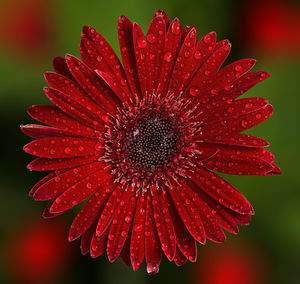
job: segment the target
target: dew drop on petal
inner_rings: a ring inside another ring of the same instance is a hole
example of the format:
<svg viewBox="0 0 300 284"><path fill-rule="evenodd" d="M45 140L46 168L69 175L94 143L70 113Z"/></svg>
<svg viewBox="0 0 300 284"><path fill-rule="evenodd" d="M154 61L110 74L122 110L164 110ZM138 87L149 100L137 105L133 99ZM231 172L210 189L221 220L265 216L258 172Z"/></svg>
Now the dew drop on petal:
<svg viewBox="0 0 300 284"><path fill-rule="evenodd" d="M202 55L200 51L195 51L194 56L195 59L198 60L200 59Z"/></svg>
<svg viewBox="0 0 300 284"><path fill-rule="evenodd" d="M191 87L189 91L190 95L193 96L197 96L199 93L199 89L196 87Z"/></svg>
<svg viewBox="0 0 300 284"><path fill-rule="evenodd" d="M130 223L131 219L131 217L130 216L126 216L124 220L125 220L126 223Z"/></svg>
<svg viewBox="0 0 300 284"><path fill-rule="evenodd" d="M147 43L145 37L141 36L137 38L137 43L138 47L142 49L146 47L147 45Z"/></svg>
<svg viewBox="0 0 300 284"><path fill-rule="evenodd" d="M153 262L149 262L148 264L147 262L147 272L150 274L157 274L159 271L159 267L157 263Z"/></svg>
<svg viewBox="0 0 300 284"><path fill-rule="evenodd" d="M245 120L242 120L241 122L241 126L244 128L246 128L248 124L249 123Z"/></svg>
<svg viewBox="0 0 300 284"><path fill-rule="evenodd" d="M234 69L235 69L235 71L239 72L243 69L242 68L240 65L236 65Z"/></svg>
<svg viewBox="0 0 300 284"><path fill-rule="evenodd" d="M147 36L147 40L149 43L153 43L157 40L156 39L155 35L151 34L148 34Z"/></svg>
<svg viewBox="0 0 300 284"><path fill-rule="evenodd" d="M71 148L70 147L66 147L64 150L65 154L69 154L71 152Z"/></svg>
<svg viewBox="0 0 300 284"><path fill-rule="evenodd" d="M172 56L171 52L166 52L164 55L164 61L168 62L169 64L171 62Z"/></svg>
<svg viewBox="0 0 300 284"><path fill-rule="evenodd" d="M245 107L246 111L247 110L251 109L253 105L250 103L246 103L244 107Z"/></svg>

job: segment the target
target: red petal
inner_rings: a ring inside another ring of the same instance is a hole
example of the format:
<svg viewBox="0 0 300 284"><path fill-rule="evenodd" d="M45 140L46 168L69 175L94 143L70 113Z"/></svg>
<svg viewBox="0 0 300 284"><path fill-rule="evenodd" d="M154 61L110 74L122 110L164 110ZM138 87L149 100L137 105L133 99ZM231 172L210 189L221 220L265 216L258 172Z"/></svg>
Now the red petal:
<svg viewBox="0 0 300 284"><path fill-rule="evenodd" d="M67 130L64 130L56 128L46 126L33 124L29 124L27 125L22 125L21 127L21 131L25 134L31 137L38 139L43 138L52 137L59 136L57 137L66 136L76 136L78 137L79 135L73 133Z"/></svg>
<svg viewBox="0 0 300 284"><path fill-rule="evenodd" d="M142 30L138 24L134 23L133 28L133 39L135 55L136 63L140 85L142 93L142 96L144 96L150 91L148 88L148 80L147 78L149 70L148 69L147 58L146 60L147 54L147 40L145 36L144 35ZM152 91L151 89L151 93L152 95Z"/></svg>
<svg viewBox="0 0 300 284"><path fill-rule="evenodd" d="M121 200L119 204L114 213L114 217L111 225L108 237L107 250L107 255L110 262L112 262L119 256L128 235L129 230L131 226L136 204L136 192L129 189L123 193Z"/></svg>
<svg viewBox="0 0 300 284"><path fill-rule="evenodd" d="M120 254L120 257L123 262L126 266L131 267L131 260L130 249L130 245L131 241L130 234L129 234L126 239L125 243L122 250Z"/></svg>
<svg viewBox="0 0 300 284"><path fill-rule="evenodd" d="M212 83L207 88L207 89L211 89L212 88L217 90L218 91L223 89L227 86L230 85L239 78L250 70L254 65L256 61L253 59L241 59L226 66L218 72L212 80Z"/></svg>
<svg viewBox="0 0 300 284"><path fill-rule="evenodd" d="M55 200L51 200L45 208L42 215L43 217L43 218L47 219L56 217L62 214L64 212L56 213L52 213L50 212L50 208L51 208Z"/></svg>
<svg viewBox="0 0 300 284"><path fill-rule="evenodd" d="M68 65L70 70L77 81L83 89L91 98L93 100L102 108L110 113L115 114L116 112L116 107L121 106L121 102L119 100L116 96L106 84L105 82L83 63L79 60L71 55L66 55L66 61Z"/></svg>
<svg viewBox="0 0 300 284"><path fill-rule="evenodd" d="M176 236L176 244L178 247L176 250L176 254L178 249L180 249L184 256L188 259L193 262L195 262L197 257L197 248L195 240L191 235L181 220L173 205L170 206L170 210L172 217L173 223Z"/></svg>
<svg viewBox="0 0 300 284"><path fill-rule="evenodd" d="M66 60L62 57L55 57L53 61L53 65L55 72L64 76L72 80L74 80L74 79L66 63Z"/></svg>
<svg viewBox="0 0 300 284"><path fill-rule="evenodd" d="M251 205L243 195L235 188L220 177L204 168L200 167L194 167L194 175L192 178L193 182L207 194L219 203L228 208L238 213L243 214L255 214Z"/></svg>
<svg viewBox="0 0 300 284"><path fill-rule="evenodd" d="M91 195L95 192L99 190L103 187L109 187L111 183L110 173L109 173L111 169L107 168L96 172L75 183L65 191L57 197L53 205L50 210L51 213L55 213L62 212L66 211L80 203Z"/></svg>
<svg viewBox="0 0 300 284"><path fill-rule="evenodd" d="M188 230L191 235L199 242L203 244L205 243L205 233L203 225L201 219L199 215L194 213L197 211L197 210L194 203L190 200L186 194L183 189L183 187L178 187L176 184L172 189L171 187L169 191L172 198L173 202L182 221ZM189 206L185 206L188 202Z"/></svg>
<svg viewBox="0 0 300 284"><path fill-rule="evenodd" d="M211 83L220 68L230 52L231 46L230 44L222 46L216 50L207 58L207 52L205 53L206 57L204 62L195 75L189 84L187 90L187 96L189 97L193 96L197 96L196 103L202 97L202 93L207 89L207 85L211 85ZM212 43L209 47L208 51L211 53L213 51L216 37L215 32L211 35L209 34L204 37L201 43L201 47L200 51L204 49L202 46L207 46L207 38L208 36L212 37L214 34L214 38L208 41ZM203 58L201 61L203 62ZM202 57L202 52L201 55ZM198 97L199 94L199 99Z"/></svg>
<svg viewBox="0 0 300 284"><path fill-rule="evenodd" d="M252 147L264 147L269 146L268 142L260 138L249 135L243 134L237 134L233 133L226 136L225 135L200 139L197 141L209 143L223 144L239 146Z"/></svg>
<svg viewBox="0 0 300 284"><path fill-rule="evenodd" d="M210 124L219 121L227 119L234 118L256 111L265 107L268 103L266 99L255 97L257 98L246 98L233 101L229 100L225 102L217 103L214 102L210 104L206 104L205 107L199 108L196 111L202 110L202 114L200 114L197 118L201 125Z"/></svg>
<svg viewBox="0 0 300 284"><path fill-rule="evenodd" d="M86 254L90 251L91 243L92 239L95 232L96 224L96 222L94 222L94 224L88 228L88 230L82 235L80 244L81 252L84 256Z"/></svg>
<svg viewBox="0 0 300 284"><path fill-rule="evenodd" d="M157 93L163 95L161 96L165 96L173 70L174 65L177 58L177 56L181 46L181 36L179 19L175 18L167 32L164 49L162 66L161 67L159 82Z"/></svg>
<svg viewBox="0 0 300 284"><path fill-rule="evenodd" d="M273 168L272 171L269 172L264 175L268 176L271 176L281 174L281 170L280 169L276 164L272 163Z"/></svg>
<svg viewBox="0 0 300 284"><path fill-rule="evenodd" d="M62 172L62 173L45 183L37 189L33 196L37 200L49 200L55 198L74 184L79 181L83 179L89 175L101 169L104 167L103 163L97 162L82 166L66 171Z"/></svg>
<svg viewBox="0 0 300 284"><path fill-rule="evenodd" d="M217 42L214 48L214 51L218 50L220 47L225 46L229 44L230 44L229 40L222 40L218 42Z"/></svg>
<svg viewBox="0 0 300 284"><path fill-rule="evenodd" d="M226 120L207 125L201 127L200 135L204 137L209 137L221 135L225 134L226 136L230 133L238 133L244 131L257 125L268 119L272 115L273 111L273 107L271 105L267 105L267 106L261 109L251 113L243 115L237 118L233 118Z"/></svg>
<svg viewBox="0 0 300 284"><path fill-rule="evenodd" d="M67 115L56 106L42 105L37 105L29 108L28 111L29 115L35 119L43 123L72 132L80 135L91 136L95 136L95 130L80 123L76 120Z"/></svg>
<svg viewBox="0 0 300 284"><path fill-rule="evenodd" d="M193 28L194 29L196 28L192 26L186 26L182 29L181 34L181 39L182 43L183 43L186 37L190 32Z"/></svg>
<svg viewBox="0 0 300 284"><path fill-rule="evenodd" d="M176 251L176 239L171 215L169 209L169 204L167 201L166 193L163 193L161 188L154 187L152 190L152 201L154 216L155 221L158 234L161 244L163 250L168 259L171 261L174 259Z"/></svg>
<svg viewBox="0 0 300 284"><path fill-rule="evenodd" d="M118 32L120 49L125 71L129 86L130 86L132 93L138 95L141 99L142 97L139 82L137 69L136 65L134 48L133 41L133 28L132 23L124 16L120 16L118 24Z"/></svg>
<svg viewBox="0 0 300 284"><path fill-rule="evenodd" d="M57 172L53 172L49 174L42 179L34 185L34 187L30 190L29 195L29 196L33 196L33 195L37 189L45 183L53 178L59 174L61 173L58 170Z"/></svg>
<svg viewBox="0 0 300 284"><path fill-rule="evenodd" d="M215 242L219 243L224 242L226 238L224 233L220 227L214 215L204 200L200 198L197 192L192 190L193 184L183 179L181 183L182 184L184 192L181 196L188 199L185 199L186 206L192 203L196 210L194 211L195 217L200 215L201 220L205 230L205 234L207 238Z"/></svg>
<svg viewBox="0 0 300 284"><path fill-rule="evenodd" d="M120 201L120 197L124 189L122 189L121 185L118 185L113 191L111 195L106 203L104 208L99 219L96 230L96 235L101 236L111 223L112 219L113 219L116 208L119 206Z"/></svg>
<svg viewBox="0 0 300 284"><path fill-rule="evenodd" d="M197 193L202 200L209 206L211 215L213 215L218 223L221 224L219 225L232 233L237 234L238 232L239 231L235 221L232 217L233 214L239 214L224 207L218 203L218 202L211 198L199 188L194 184L190 185L196 194Z"/></svg>
<svg viewBox="0 0 300 284"><path fill-rule="evenodd" d="M98 154L103 152L103 148L101 144L95 139L89 138L67 137L52 137L50 138L45 138L33 141L24 146L24 151L30 154L41 157L50 158L60 158L79 157Z"/></svg>
<svg viewBox="0 0 300 284"><path fill-rule="evenodd" d="M90 155L92 156L74 157L61 159L61 158L56 159L48 158L38 158L33 160L27 167L28 169L38 171L50 171L55 170L68 169L91 163L91 162L95 162L99 160L101 156L99 155Z"/></svg>
<svg viewBox="0 0 300 284"><path fill-rule="evenodd" d="M212 149L217 149L218 153L207 160L201 161L201 165L214 171L227 173L231 174L246 175L262 175L271 171L273 167L270 163L273 156L270 156L269 152L263 149L235 146L229 146L218 144L207 144L203 143L198 145L204 152L207 148L210 152Z"/></svg>
<svg viewBox="0 0 300 284"><path fill-rule="evenodd" d="M100 236L95 235L93 235L90 248L90 255L93 259L94 258L98 257L104 253L107 247L108 236L109 228Z"/></svg>
<svg viewBox="0 0 300 284"><path fill-rule="evenodd" d="M122 86L118 84L116 80L114 79L108 74L100 70L95 70L95 72L102 80L106 82L106 83L111 89L122 101L123 102L129 102L132 98L131 93L126 93L122 87Z"/></svg>
<svg viewBox="0 0 300 284"><path fill-rule="evenodd" d="M130 249L130 259L134 270L138 270L140 267L144 257L145 243L145 226L146 204L146 197L141 194L140 194L138 198L133 222L133 227L131 236Z"/></svg>
<svg viewBox="0 0 300 284"><path fill-rule="evenodd" d="M250 223L251 219L251 215L249 214L244 215L240 214L237 213L230 210L228 210L229 213L235 221L237 223L243 225L248 225Z"/></svg>
<svg viewBox="0 0 300 284"><path fill-rule="evenodd" d="M155 91L157 91L159 83L158 79L160 78L161 66L163 61L164 53L163 53L165 42L166 31L166 27L165 22L161 16L155 16L152 21L149 27L147 34L147 40L148 44L147 49L147 54L146 58L148 67L147 82L147 89L149 94L151 94Z"/></svg>
<svg viewBox="0 0 300 284"><path fill-rule="evenodd" d="M98 69L103 71L119 81L122 86L127 94L130 95L130 92L128 87L124 70L117 56L112 48L102 35L98 33L95 29L85 26L82 32L82 36L84 39L88 39L94 44L87 47L87 52L85 58L90 55L91 70ZM111 71L112 72L108 72L108 68L102 69L102 65L98 65L99 60L105 62ZM97 57L99 56L103 59Z"/></svg>
<svg viewBox="0 0 300 284"><path fill-rule="evenodd" d="M50 86L55 89L66 95L84 107L88 115L93 117L97 120L107 114L102 108L101 108L93 101L89 97L80 87L77 83L65 77L55 73L49 72L45 72L45 78Z"/></svg>
<svg viewBox="0 0 300 284"><path fill-rule="evenodd" d="M104 123L102 119L103 115L100 113L99 117L94 114L95 113L90 112L87 108L71 98L57 90L45 87L44 89L45 93L50 100L65 113L84 124L100 131L104 131Z"/></svg>
<svg viewBox="0 0 300 284"><path fill-rule="evenodd" d="M125 95L123 97L127 100L132 97L131 92L129 89L122 66L118 62L119 69L121 69L121 73L120 70L115 73L114 72L106 62L105 59L103 59L102 55L98 52L95 46L92 42L85 38L82 38L80 47L81 55L83 62L88 65L88 67L92 70L98 70L107 74L112 78L116 85L121 89L124 94ZM119 96L119 98L123 98L121 97Z"/></svg>
<svg viewBox="0 0 300 284"><path fill-rule="evenodd" d="M181 266L185 264L187 260L187 259L181 252L177 246L176 253L174 259L174 261L177 266Z"/></svg>
<svg viewBox="0 0 300 284"><path fill-rule="evenodd" d="M197 39L197 31L194 27L189 33L186 37L182 45L180 50L173 70L168 92L171 94L175 93L175 95L178 95L182 90L183 92L184 85L179 83L185 78L187 79L185 80L190 80L191 73L191 64L189 58L193 58L193 56Z"/></svg>
<svg viewBox="0 0 300 284"><path fill-rule="evenodd" d="M255 71L243 75L230 86L231 85L228 86L224 89L219 92L217 97L215 98L217 99L221 99L224 101L228 101L226 100L232 99L232 100L242 95L243 94L255 85L260 82L270 77L270 74L264 71Z"/></svg>
<svg viewBox="0 0 300 284"><path fill-rule="evenodd" d="M154 274L158 273L159 267L162 257L162 251L160 242L155 225L154 219L153 215L152 200L150 192L148 192L147 197L146 213L145 228L145 256L147 265L147 269L148 273Z"/></svg>
<svg viewBox="0 0 300 284"><path fill-rule="evenodd" d="M168 29L169 25L169 18L167 14L164 10L157 10L154 17L157 16L161 17L164 21L165 23L166 30Z"/></svg>
<svg viewBox="0 0 300 284"><path fill-rule="evenodd" d="M92 224L92 223L96 221L104 207L106 202L114 188L112 185L102 188L91 197L83 207L77 215L72 224L69 231L69 241L75 240L83 234Z"/></svg>

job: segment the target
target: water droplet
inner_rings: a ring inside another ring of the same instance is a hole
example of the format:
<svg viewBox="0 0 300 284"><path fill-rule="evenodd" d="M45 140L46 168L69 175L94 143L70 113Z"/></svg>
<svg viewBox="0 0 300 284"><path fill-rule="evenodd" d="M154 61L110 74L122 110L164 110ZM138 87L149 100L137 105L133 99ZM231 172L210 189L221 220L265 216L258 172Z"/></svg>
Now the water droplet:
<svg viewBox="0 0 300 284"><path fill-rule="evenodd" d="M58 182L62 179L58 176L56 176L54 179L55 182Z"/></svg>
<svg viewBox="0 0 300 284"><path fill-rule="evenodd" d="M204 40L204 43L209 44L211 40L211 39L210 35L206 35L203 40Z"/></svg>
<svg viewBox="0 0 300 284"><path fill-rule="evenodd" d="M87 190L88 189L91 189L92 188L92 184L88 182L86 185Z"/></svg>
<svg viewBox="0 0 300 284"><path fill-rule="evenodd" d="M246 128L248 124L249 123L245 120L242 120L241 122L241 126L244 128Z"/></svg>
<svg viewBox="0 0 300 284"><path fill-rule="evenodd" d="M153 262L149 262L148 264L147 262L147 272L150 274L157 274L159 271L159 265L157 263Z"/></svg>
<svg viewBox="0 0 300 284"><path fill-rule="evenodd" d="M136 232L141 232L143 228L144 227L140 224L136 224L136 226L135 224L133 230Z"/></svg>
<svg viewBox="0 0 300 284"><path fill-rule="evenodd" d="M56 151L54 150L56 149L50 149L50 154L53 155L54 155Z"/></svg>
<svg viewBox="0 0 300 284"><path fill-rule="evenodd" d="M209 76L211 73L211 71L207 70L205 70L204 73L205 76Z"/></svg>
<svg viewBox="0 0 300 284"><path fill-rule="evenodd" d="M144 36L141 36L137 38L137 43L138 47L142 49L146 47L147 45L147 44L146 40Z"/></svg>
<svg viewBox="0 0 300 284"><path fill-rule="evenodd" d="M190 95L193 96L197 96L199 94L200 90L196 87L191 87L189 91Z"/></svg>
<svg viewBox="0 0 300 284"><path fill-rule="evenodd" d="M195 59L198 60L200 59L202 55L200 51L195 51L194 56Z"/></svg>
<svg viewBox="0 0 300 284"><path fill-rule="evenodd" d="M149 43L153 43L157 40L156 39L155 35L151 34L148 34L147 36L147 40Z"/></svg>
<svg viewBox="0 0 300 284"><path fill-rule="evenodd" d="M171 63L172 56L171 52L166 52L164 55L164 60L169 63L170 61Z"/></svg>
<svg viewBox="0 0 300 284"><path fill-rule="evenodd" d="M69 154L71 152L71 148L70 147L66 147L64 150L65 154Z"/></svg>
<svg viewBox="0 0 300 284"><path fill-rule="evenodd" d="M262 117L260 113L259 113L255 115L256 119L261 119L261 117Z"/></svg>
<svg viewBox="0 0 300 284"><path fill-rule="evenodd" d="M97 56L96 60L99 62L101 62L103 59L103 57L101 56Z"/></svg>
<svg viewBox="0 0 300 284"><path fill-rule="evenodd" d="M234 69L235 69L235 71L239 72L243 69L242 68L240 65L236 65Z"/></svg>
<svg viewBox="0 0 300 284"><path fill-rule="evenodd" d="M210 93L213 95L218 95L218 91L215 89L211 89Z"/></svg>
<svg viewBox="0 0 300 284"><path fill-rule="evenodd" d="M248 110L252 108L253 104L249 103L246 103L244 107L245 107L246 110Z"/></svg>
<svg viewBox="0 0 300 284"><path fill-rule="evenodd" d="M125 220L126 223L130 223L131 219L131 217L130 216L126 216L124 220Z"/></svg>

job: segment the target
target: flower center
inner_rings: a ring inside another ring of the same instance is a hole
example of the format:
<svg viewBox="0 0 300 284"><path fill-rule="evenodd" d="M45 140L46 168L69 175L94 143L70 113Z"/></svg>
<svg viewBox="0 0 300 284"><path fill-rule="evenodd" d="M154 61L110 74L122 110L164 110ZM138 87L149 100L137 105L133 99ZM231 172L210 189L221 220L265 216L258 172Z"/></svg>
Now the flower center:
<svg viewBox="0 0 300 284"><path fill-rule="evenodd" d="M158 117L151 117L150 119L142 120L138 121L131 132L127 136L127 143L124 145L129 155L130 160L135 164L138 164L142 167L148 169L152 168L156 166L164 164L168 159L169 155L173 153L176 147L175 147L177 140L177 135L175 127L175 122L169 119L165 119Z"/></svg>

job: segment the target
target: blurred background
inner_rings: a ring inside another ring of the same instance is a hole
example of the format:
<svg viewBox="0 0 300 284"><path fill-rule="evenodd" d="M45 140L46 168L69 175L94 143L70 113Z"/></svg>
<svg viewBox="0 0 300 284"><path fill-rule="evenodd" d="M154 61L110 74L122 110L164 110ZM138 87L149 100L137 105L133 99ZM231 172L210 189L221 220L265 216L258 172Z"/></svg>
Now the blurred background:
<svg viewBox="0 0 300 284"><path fill-rule="evenodd" d="M300 87L300 2L290 0L154 0L150 1L136 0L88 0L82 1L66 0L0 0L0 106L0 127L2 131L0 142L0 184L1 194L0 217L0 284L93 283L174 283L213 284L300 284L300 181L299 177L300 139L299 123ZM218 40L227 38L234 44L228 62L245 57L252 57L258 60L255 70L265 70L271 73L271 77L248 92L247 96L260 96L268 99L275 108L275 113L268 121L254 128L250 132L271 142L270 151L276 154L276 161L283 171L282 175L271 177L247 177L225 176L251 201L256 213L250 226L240 226L240 235L234 236L226 233L228 238L227 243L216 245L209 241L206 246L198 246L198 262L178 268L164 258L157 276L148 276L144 267L136 273L117 261L111 265L105 256L95 259L80 255L79 242L67 243L68 228L75 215L75 210L55 219L43 220L41 216L45 204L33 201L28 195L29 190L44 174L27 171L26 166L32 158L24 153L22 147L31 140L19 131L19 125L33 122L25 112L31 104L49 104L41 88L46 85L42 72L52 70L52 58L70 53L79 57L79 44L82 25L90 25L97 29L111 44L118 54L117 25L118 17L122 14L139 23L145 32L156 9L165 9L171 20L178 16L182 25L194 25L202 36L211 31L217 31Z"/></svg>

